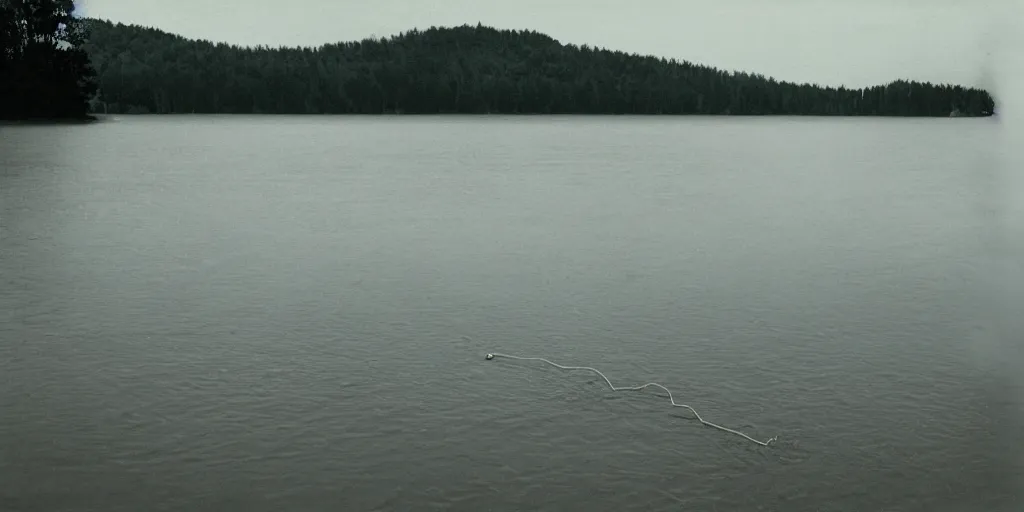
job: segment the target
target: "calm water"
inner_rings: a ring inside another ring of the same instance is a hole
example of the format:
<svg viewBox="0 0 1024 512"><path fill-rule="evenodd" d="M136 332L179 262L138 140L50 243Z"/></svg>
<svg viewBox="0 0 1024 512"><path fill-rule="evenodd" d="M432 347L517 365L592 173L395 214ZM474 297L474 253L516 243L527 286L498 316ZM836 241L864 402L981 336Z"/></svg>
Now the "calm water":
<svg viewBox="0 0 1024 512"><path fill-rule="evenodd" d="M1018 510L1022 429L1010 413L1015 399L990 350L995 281L987 272L999 241L999 178L992 146L998 127L989 120L554 118L383 118L171 117L114 120L90 126L0 128L0 511L269 510L681 510L875 511ZM506 360L484 361L490 351L596 366L621 385L659 381L712 421L780 442L769 449L706 427L656 393L611 393L595 375Z"/></svg>

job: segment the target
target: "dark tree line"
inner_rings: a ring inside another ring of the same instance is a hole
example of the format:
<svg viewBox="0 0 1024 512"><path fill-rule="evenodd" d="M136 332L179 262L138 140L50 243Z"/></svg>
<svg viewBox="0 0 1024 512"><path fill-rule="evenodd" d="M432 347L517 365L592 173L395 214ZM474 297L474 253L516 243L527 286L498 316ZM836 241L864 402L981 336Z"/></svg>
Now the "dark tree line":
<svg viewBox="0 0 1024 512"><path fill-rule="evenodd" d="M242 47L192 40L153 29L91 20L91 37L85 47L98 71L100 91L95 110L116 113L364 113L505 113L881 115L912 116L988 115L994 111L994 101L985 91L957 86L900 81L861 90L781 82L758 75L728 72L689 63L560 43L540 33L467 26L410 31L394 37L305 48Z"/></svg>
<svg viewBox="0 0 1024 512"><path fill-rule="evenodd" d="M93 79L95 74L89 63L89 56L82 48L85 39L84 20L74 17L74 0L0 0L0 119L16 120L37 119L86 118L90 100L97 90Z"/></svg>

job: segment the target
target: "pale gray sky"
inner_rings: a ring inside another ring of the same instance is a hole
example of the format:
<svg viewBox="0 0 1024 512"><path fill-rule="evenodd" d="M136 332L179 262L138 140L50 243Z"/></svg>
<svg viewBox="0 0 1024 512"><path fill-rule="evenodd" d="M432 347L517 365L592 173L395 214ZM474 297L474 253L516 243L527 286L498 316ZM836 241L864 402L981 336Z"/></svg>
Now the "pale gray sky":
<svg viewBox="0 0 1024 512"><path fill-rule="evenodd" d="M293 0L79 0L84 15L156 27L185 36L248 45L310 45L388 35L409 29L480 22L501 28L535 29L562 41L688 60L727 69L758 72L788 80L859 86L905 78L986 86L986 74L993 72L985 54L1003 45L1017 0L529 0L512 1L476 0Z"/></svg>

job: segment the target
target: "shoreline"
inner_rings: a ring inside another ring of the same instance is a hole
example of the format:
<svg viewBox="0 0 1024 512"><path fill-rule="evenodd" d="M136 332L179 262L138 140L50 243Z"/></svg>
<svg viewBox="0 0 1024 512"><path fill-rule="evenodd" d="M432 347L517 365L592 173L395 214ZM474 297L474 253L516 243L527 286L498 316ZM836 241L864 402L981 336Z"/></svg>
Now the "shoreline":
<svg viewBox="0 0 1024 512"><path fill-rule="evenodd" d="M94 123L100 121L100 118L93 114L90 114L85 117L67 118L40 118L18 119L0 119L0 126L31 125L81 125Z"/></svg>
<svg viewBox="0 0 1024 512"><path fill-rule="evenodd" d="M596 113L526 113L504 112L472 113L396 113L392 112L380 113L245 113L212 112L208 113L94 113L92 121L77 121L81 123L92 122L117 116L136 117L187 116L212 116L297 117L500 117L619 117L680 118L703 117L724 118L776 118L789 117L812 118L897 118L932 119L986 118L997 117L995 113L975 115L937 115L857 114L694 114Z"/></svg>

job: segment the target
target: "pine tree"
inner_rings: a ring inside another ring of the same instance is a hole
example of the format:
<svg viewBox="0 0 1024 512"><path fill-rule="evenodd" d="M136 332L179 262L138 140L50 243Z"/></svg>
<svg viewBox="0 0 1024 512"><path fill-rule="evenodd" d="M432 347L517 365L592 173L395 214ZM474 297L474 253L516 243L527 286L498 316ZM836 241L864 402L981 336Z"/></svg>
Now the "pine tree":
<svg viewBox="0 0 1024 512"><path fill-rule="evenodd" d="M86 118L90 100L96 92L95 74L83 46L86 39L85 23L74 15L74 0L0 0L0 119L39 119Z"/></svg>

